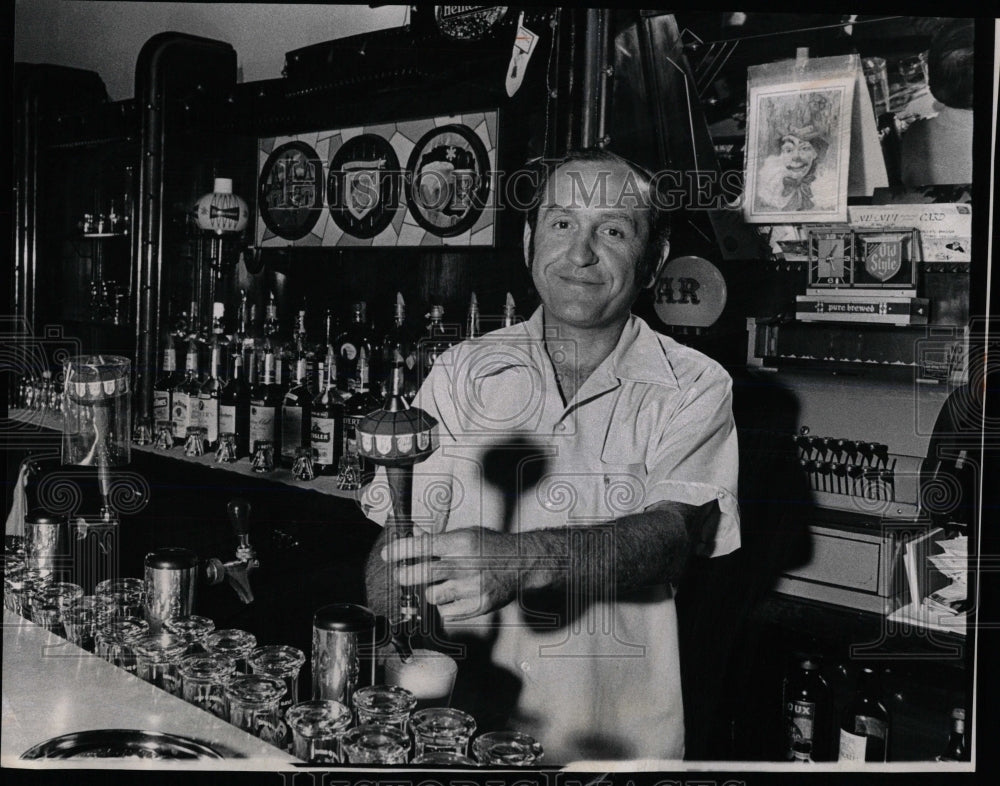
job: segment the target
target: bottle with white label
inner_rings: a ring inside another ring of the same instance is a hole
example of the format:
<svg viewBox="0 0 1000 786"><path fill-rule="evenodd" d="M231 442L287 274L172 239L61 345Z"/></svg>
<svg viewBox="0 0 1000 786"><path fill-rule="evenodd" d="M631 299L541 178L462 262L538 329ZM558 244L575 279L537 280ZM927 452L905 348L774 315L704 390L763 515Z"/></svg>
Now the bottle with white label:
<svg viewBox="0 0 1000 786"><path fill-rule="evenodd" d="M338 387L353 394L357 389L357 368L361 351L365 350L369 364L373 356L373 337L368 325L366 302L362 301L352 305L352 319L345 331L340 334L336 340L338 375Z"/></svg>
<svg viewBox="0 0 1000 786"><path fill-rule="evenodd" d="M790 674L784 685L784 697L783 710L786 735L785 748L785 759L793 760L797 751L809 750L810 760L822 761L827 758L829 731L829 717L832 706L829 688L820 672L818 659L807 658L800 661L796 670Z"/></svg>
<svg viewBox="0 0 1000 786"><path fill-rule="evenodd" d="M300 343L295 369L294 381L283 397L281 417L281 445L280 460L283 466L291 467L294 462L297 448L310 446L310 437L312 397L308 387L307 359Z"/></svg>
<svg viewBox="0 0 1000 786"><path fill-rule="evenodd" d="M840 729L839 748L839 761L852 762L887 762L890 726L890 717L887 709L880 699L877 675L873 669L867 667L862 669L859 679L857 691L844 714Z"/></svg>
<svg viewBox="0 0 1000 786"><path fill-rule="evenodd" d="M154 426L156 421L166 421L172 419L172 411L171 402L173 390L181 382L182 376L177 372L176 350L171 333L165 332L164 341L162 373L153 385L153 410Z"/></svg>
<svg viewBox="0 0 1000 786"><path fill-rule="evenodd" d="M249 454L250 386L244 377L242 352L240 344L234 344L232 354L232 367L229 381L222 390L219 407L219 433L231 433L236 435L237 456L246 458Z"/></svg>
<svg viewBox="0 0 1000 786"><path fill-rule="evenodd" d="M280 389L275 381L275 348L269 339L265 339L263 349L263 371L261 381L252 388L250 406L249 449L252 456L255 443L260 440L270 440L276 453L280 453L280 444L281 432L279 422L280 417L281 397Z"/></svg>
<svg viewBox="0 0 1000 786"><path fill-rule="evenodd" d="M206 429L206 438L210 447L215 448L218 443L220 407L220 399L223 387L220 377L220 370L222 361L223 345L214 335L210 347L209 373L199 392L198 401L198 407L199 425Z"/></svg>
<svg viewBox="0 0 1000 786"><path fill-rule="evenodd" d="M174 389L171 403L175 445L183 445L186 438L188 426L200 426L197 406L201 385L199 377L198 348L197 342L192 335L188 342L185 364L184 380Z"/></svg>
<svg viewBox="0 0 1000 786"><path fill-rule="evenodd" d="M320 375L321 392L312 403L311 414L310 444L314 452L313 466L316 473L322 475L336 475L343 445L343 425L344 405L337 389L337 378L336 355L331 346L328 352L326 364L319 364L324 371Z"/></svg>

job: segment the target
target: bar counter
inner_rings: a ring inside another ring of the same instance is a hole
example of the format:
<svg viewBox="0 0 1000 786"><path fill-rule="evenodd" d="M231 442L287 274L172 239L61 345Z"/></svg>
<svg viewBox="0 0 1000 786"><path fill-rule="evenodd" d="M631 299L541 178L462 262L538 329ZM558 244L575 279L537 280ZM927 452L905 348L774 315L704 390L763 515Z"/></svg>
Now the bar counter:
<svg viewBox="0 0 1000 786"><path fill-rule="evenodd" d="M0 761L4 767L90 767L112 765L117 768L171 768L232 769L232 759L244 760L240 766L258 770L289 769L297 759L214 716L138 678L5 609L3 639L2 736L0 740ZM133 729L175 734L194 739L213 748L223 756L222 760L201 759L194 761L103 759L28 761L18 758L28 749L56 736L92 729Z"/></svg>

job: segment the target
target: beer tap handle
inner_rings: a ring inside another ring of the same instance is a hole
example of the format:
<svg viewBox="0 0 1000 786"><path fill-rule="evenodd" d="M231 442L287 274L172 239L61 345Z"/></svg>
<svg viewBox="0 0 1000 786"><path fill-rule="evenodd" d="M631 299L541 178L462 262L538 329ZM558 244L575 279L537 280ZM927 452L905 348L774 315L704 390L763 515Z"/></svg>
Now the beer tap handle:
<svg viewBox="0 0 1000 786"><path fill-rule="evenodd" d="M243 498L236 498L229 501L227 508L230 521L237 536L242 537L248 535L249 529L249 515L251 507L249 501Z"/></svg>
<svg viewBox="0 0 1000 786"><path fill-rule="evenodd" d="M249 501L243 498L237 498L230 501L227 506L227 510L233 529L239 540L236 552L237 558L249 562L255 558L255 553L249 542L249 516L251 507Z"/></svg>

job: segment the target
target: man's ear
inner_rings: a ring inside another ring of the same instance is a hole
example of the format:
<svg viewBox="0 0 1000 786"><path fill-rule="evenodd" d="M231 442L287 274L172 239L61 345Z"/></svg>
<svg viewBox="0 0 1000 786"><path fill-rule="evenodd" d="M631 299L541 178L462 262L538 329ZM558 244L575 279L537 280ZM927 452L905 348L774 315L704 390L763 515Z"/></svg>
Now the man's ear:
<svg viewBox="0 0 1000 786"><path fill-rule="evenodd" d="M659 258L649 280L644 284L644 288L652 288L658 279L662 270L666 263L669 255L670 247L669 241L663 243Z"/></svg>
<svg viewBox="0 0 1000 786"><path fill-rule="evenodd" d="M524 227L523 238L523 253L526 266L530 269L531 251L531 245L533 241L533 233L530 226L526 220Z"/></svg>

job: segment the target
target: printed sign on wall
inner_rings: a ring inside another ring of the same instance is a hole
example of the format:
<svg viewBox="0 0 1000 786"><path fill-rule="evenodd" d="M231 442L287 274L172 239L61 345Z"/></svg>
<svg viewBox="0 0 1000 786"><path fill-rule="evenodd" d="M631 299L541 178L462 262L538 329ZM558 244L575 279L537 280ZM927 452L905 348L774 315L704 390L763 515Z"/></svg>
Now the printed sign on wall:
<svg viewBox="0 0 1000 786"><path fill-rule="evenodd" d="M263 248L294 246L490 246L494 240L498 112L491 111L260 139L258 158L258 215L255 244Z"/></svg>

